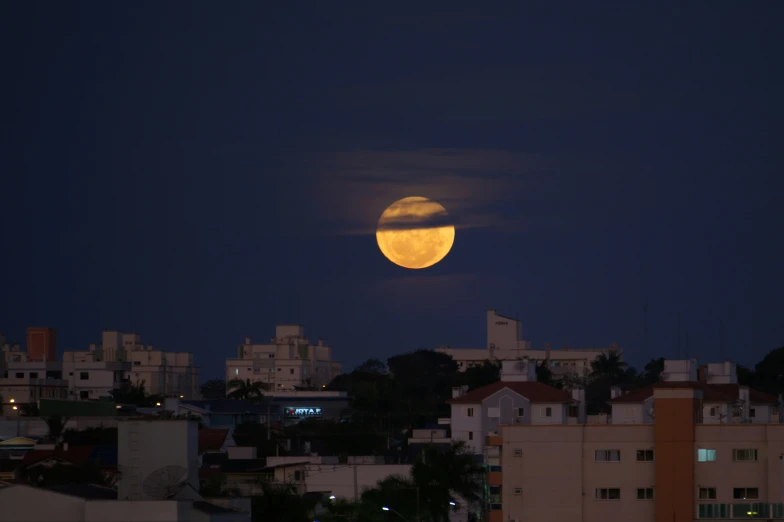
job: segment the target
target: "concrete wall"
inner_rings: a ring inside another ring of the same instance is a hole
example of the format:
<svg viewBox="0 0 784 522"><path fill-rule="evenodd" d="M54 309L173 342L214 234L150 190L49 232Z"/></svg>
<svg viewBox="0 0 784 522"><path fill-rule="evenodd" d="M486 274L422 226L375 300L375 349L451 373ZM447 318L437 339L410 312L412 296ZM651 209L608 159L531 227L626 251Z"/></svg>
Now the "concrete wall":
<svg viewBox="0 0 784 522"><path fill-rule="evenodd" d="M165 466L174 465L187 469L190 484L197 490L199 486L198 473L198 427L196 421L176 420L156 420L152 421L123 421L118 423L118 467L123 471L118 486L118 498L124 500L153 500L143 492L143 480L153 472Z"/></svg>
<svg viewBox="0 0 784 522"><path fill-rule="evenodd" d="M484 443L482 439L483 427L483 420L482 403L475 404L457 404L451 405L451 421L452 439L465 441L470 449L476 453L481 453L482 449ZM468 416L468 411L470 407L473 411L473 416ZM487 411L483 414L487 415Z"/></svg>
<svg viewBox="0 0 784 522"><path fill-rule="evenodd" d="M502 434L504 444L502 455L503 499L503 520L581 520L586 522L615 520L654 521L654 501L636 500L636 489L654 487L655 481L654 462L637 462L635 453L641 449L650 449L654 446L653 426L569 425L555 426L529 425L525 426L503 426ZM596 462L595 455L596 450L620 450L620 462ZM620 500L596 500L596 488L621 488Z"/></svg>
<svg viewBox="0 0 784 522"><path fill-rule="evenodd" d="M166 501L124 501L112 500L100 501L93 500L85 502L84 522L179 522L191 520L191 502Z"/></svg>
<svg viewBox="0 0 784 522"><path fill-rule="evenodd" d="M64 495L50 491L24 486L13 486L5 488L0 488L0 522L72 522L84 520L85 501L80 498Z"/></svg>
<svg viewBox="0 0 784 522"><path fill-rule="evenodd" d="M355 481L354 466L344 464L332 465L316 465L310 464L305 467L305 485L306 491L315 492L330 492L336 496L341 498L354 499ZM357 464L356 469L356 491L359 496L366 489L374 487L381 480L393 475L409 476L411 465Z"/></svg>

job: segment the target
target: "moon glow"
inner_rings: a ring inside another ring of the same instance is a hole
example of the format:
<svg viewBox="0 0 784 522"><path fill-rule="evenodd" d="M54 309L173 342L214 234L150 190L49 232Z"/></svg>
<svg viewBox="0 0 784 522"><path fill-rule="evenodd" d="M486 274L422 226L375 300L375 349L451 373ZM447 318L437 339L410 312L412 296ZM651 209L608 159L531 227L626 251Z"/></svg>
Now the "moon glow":
<svg viewBox="0 0 784 522"><path fill-rule="evenodd" d="M423 269L434 265L442 260L450 251L454 243L455 231L454 226L448 223L448 214L443 206L436 202L423 197L407 197L392 204L383 212L379 220L376 235L378 245L382 253L392 262L402 267L412 269Z"/></svg>

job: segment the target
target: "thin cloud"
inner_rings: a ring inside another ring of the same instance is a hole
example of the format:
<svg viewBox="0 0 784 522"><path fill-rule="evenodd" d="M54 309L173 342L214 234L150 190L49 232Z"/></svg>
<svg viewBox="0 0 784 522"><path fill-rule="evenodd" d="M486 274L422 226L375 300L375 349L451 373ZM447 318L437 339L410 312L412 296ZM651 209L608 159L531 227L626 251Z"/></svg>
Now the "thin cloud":
<svg viewBox="0 0 784 522"><path fill-rule="evenodd" d="M542 158L528 154L504 151L467 149L424 149L412 151L358 151L337 154L323 161L333 175L318 189L324 201L334 203L329 211L339 223L339 235L374 234L381 214L390 204L406 197L417 196L425 197L444 206L448 214L436 216L429 226L440 226L447 221L458 229L520 225L506 217L500 209L505 204L522 200L521 196L541 185L541 180L549 174L552 168ZM404 222L398 226L402 228L428 224Z"/></svg>

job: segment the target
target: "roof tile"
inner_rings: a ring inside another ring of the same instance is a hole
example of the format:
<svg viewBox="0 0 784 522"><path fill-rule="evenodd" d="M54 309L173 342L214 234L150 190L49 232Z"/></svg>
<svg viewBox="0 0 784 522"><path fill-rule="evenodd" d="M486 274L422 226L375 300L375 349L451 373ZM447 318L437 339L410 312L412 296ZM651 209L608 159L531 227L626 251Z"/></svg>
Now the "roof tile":
<svg viewBox="0 0 784 522"><path fill-rule="evenodd" d="M539 382L533 381L509 382L500 381L466 393L466 394L460 397L451 399L446 402L453 404L475 404L480 403L485 399L503 389L508 389L524 397L534 403L569 403L573 401L571 395L567 392Z"/></svg>

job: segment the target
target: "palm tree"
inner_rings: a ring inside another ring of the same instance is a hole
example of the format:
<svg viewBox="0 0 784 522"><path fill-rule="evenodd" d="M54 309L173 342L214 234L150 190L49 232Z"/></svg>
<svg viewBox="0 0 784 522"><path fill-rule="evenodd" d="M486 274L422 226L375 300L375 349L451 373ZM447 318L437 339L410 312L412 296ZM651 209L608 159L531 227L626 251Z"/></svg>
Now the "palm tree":
<svg viewBox="0 0 784 522"><path fill-rule="evenodd" d="M252 402L259 402L263 397L265 388L265 384L259 381L251 382L250 379L243 380L239 379L235 379L228 382L227 389L233 390L227 394L227 398L232 399L241 399L248 400Z"/></svg>
<svg viewBox="0 0 784 522"><path fill-rule="evenodd" d="M65 430L65 427L69 419L58 415L51 415L51 416L44 418L44 420L48 427L48 437L56 443L59 442Z"/></svg>
<svg viewBox="0 0 784 522"><path fill-rule="evenodd" d="M619 380L624 376L627 363L622 361L620 353L612 349L607 352L601 353L596 359L591 362L592 377L597 378L609 378Z"/></svg>
<svg viewBox="0 0 784 522"><path fill-rule="evenodd" d="M450 502L459 497L468 504L482 502L482 492L481 477L483 469L464 441L456 441L444 450L432 445L425 449L412 467L411 474L415 486L419 489L421 506L427 509L433 522L449 522Z"/></svg>

